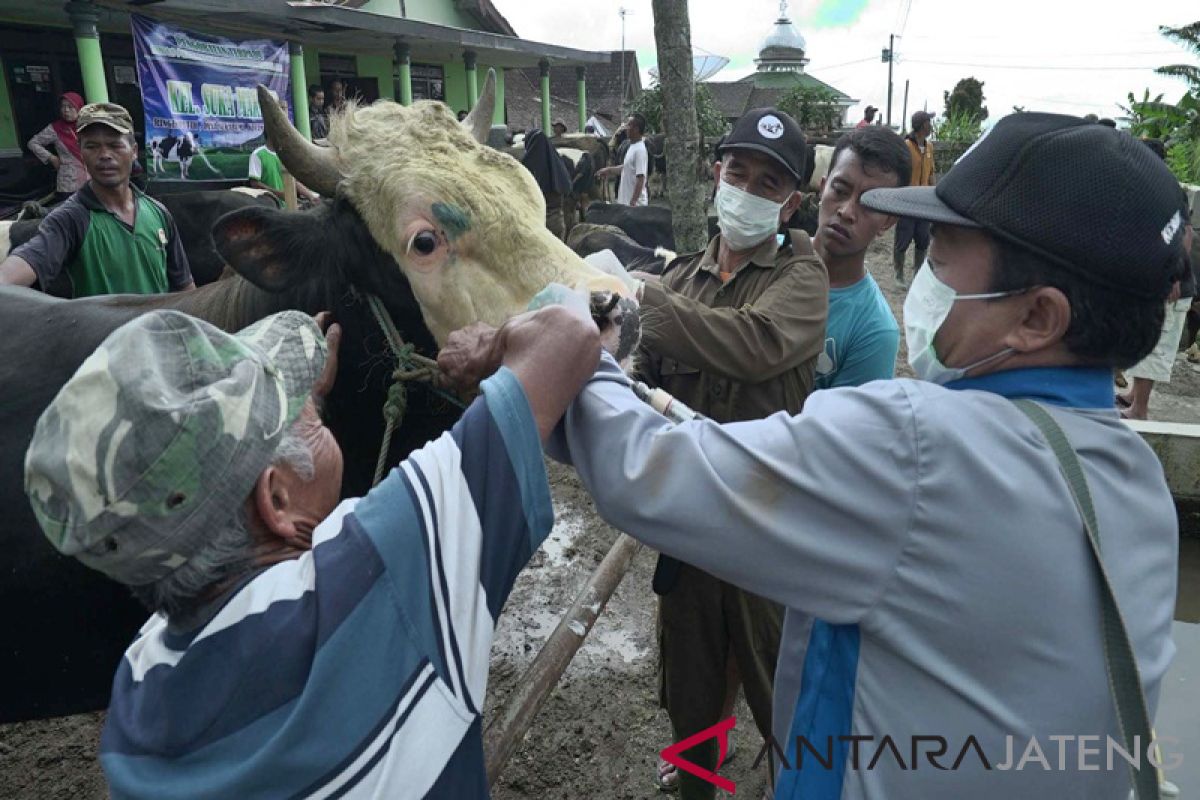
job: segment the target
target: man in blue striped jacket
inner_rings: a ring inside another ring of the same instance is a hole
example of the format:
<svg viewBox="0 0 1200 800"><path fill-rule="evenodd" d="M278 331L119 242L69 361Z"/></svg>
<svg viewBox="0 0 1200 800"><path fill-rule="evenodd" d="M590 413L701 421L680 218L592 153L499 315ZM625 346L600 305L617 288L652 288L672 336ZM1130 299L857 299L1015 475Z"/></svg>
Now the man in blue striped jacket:
<svg viewBox="0 0 1200 800"><path fill-rule="evenodd" d="M39 420L26 460L26 490L46 535L59 550L127 585L154 611L118 667L99 753L113 797L292 797L476 798L488 796L480 724L494 626L516 576L553 525L553 514L540 446L599 360L599 335L588 317L556 306L519 317L472 344L502 354L504 367L483 382L483 392L452 430L412 455L365 497L338 502L343 458L316 409L337 368L313 319L296 311L275 315L234 336L171 310L147 314L115 331L79 369ZM448 347L447 360L472 353ZM335 326L327 336L336 354Z"/></svg>

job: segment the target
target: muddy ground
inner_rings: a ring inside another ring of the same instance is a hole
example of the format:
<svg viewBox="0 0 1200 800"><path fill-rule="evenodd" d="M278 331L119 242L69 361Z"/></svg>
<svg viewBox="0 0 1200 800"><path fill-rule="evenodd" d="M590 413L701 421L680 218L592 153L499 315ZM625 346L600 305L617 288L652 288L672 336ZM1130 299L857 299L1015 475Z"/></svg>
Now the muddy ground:
<svg viewBox="0 0 1200 800"><path fill-rule="evenodd" d="M657 708L654 635L654 597L649 588L656 554L644 549L637 556L630 571L494 789L496 800L630 799L659 797L652 778L658 751L671 741L666 715ZM493 652L487 711L502 704L617 535L601 521L570 469L550 468L557 516L556 528L517 583L500 623ZM80 799L105 797L104 784L95 757L102 717L99 713L0 727L0 798ZM1180 355L1171 384L1157 386L1151 407L1153 419L1195 422L1200 416L1200 366L1190 365ZM737 758L721 772L738 783L738 797L760 798L767 781L764 769L753 770L750 765L761 744L743 701L737 710ZM868 263L899 319L904 294L891 277L889 235L872 246ZM909 375L902 350L898 373Z"/></svg>

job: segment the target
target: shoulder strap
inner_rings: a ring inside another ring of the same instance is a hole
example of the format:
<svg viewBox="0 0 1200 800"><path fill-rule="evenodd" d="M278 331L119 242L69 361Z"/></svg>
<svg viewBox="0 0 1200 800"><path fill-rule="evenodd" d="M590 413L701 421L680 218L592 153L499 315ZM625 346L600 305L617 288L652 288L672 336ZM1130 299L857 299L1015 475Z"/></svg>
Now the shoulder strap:
<svg viewBox="0 0 1200 800"><path fill-rule="evenodd" d="M1146 750L1153 738L1139 672L1125 625L1104 565L1095 512L1085 474L1074 450L1061 427L1045 409L1030 400L1014 400L1014 404L1035 424L1052 449L1084 524L1100 583L1104 656L1111 697L1115 705L1120 733L1126 751L1131 754L1140 753L1142 761L1147 761ZM1131 766L1131 780L1136 800L1159 800L1158 771L1140 760L1141 768L1136 770Z"/></svg>
<svg viewBox="0 0 1200 800"><path fill-rule="evenodd" d="M805 230L792 228L788 230L792 248L793 254L800 256L814 256L815 252L809 236Z"/></svg>

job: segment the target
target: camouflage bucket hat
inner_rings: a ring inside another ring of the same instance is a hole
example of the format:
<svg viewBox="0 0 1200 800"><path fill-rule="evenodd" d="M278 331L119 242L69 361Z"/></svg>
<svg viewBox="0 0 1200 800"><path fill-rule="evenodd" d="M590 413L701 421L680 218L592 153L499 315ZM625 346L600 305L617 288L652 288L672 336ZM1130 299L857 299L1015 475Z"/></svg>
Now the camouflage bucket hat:
<svg viewBox="0 0 1200 800"><path fill-rule="evenodd" d="M76 131L81 131L94 124L104 125L122 134L134 134L134 128L132 119L128 111L122 106L112 103L95 103L84 106L79 112L76 123Z"/></svg>
<svg viewBox="0 0 1200 800"><path fill-rule="evenodd" d="M281 437L298 416L324 366L327 352L324 337L311 316L290 310L266 318L234 335L177 311L157 311L142 316L116 329L78 369L39 418L25 461L25 489L42 530L58 550L126 585L143 585L162 579L187 561L205 541L207 533L234 516L263 469L270 465Z"/></svg>

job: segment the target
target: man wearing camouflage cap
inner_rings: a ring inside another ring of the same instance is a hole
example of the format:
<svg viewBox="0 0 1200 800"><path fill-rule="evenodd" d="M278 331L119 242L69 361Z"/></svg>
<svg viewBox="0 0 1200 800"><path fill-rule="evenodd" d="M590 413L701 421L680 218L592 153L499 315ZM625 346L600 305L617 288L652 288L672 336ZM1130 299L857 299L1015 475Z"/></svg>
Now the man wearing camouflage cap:
<svg viewBox="0 0 1200 800"><path fill-rule="evenodd" d="M76 297L121 293L153 294L190 289L195 286L175 222L167 209L129 183L138 152L132 120L124 107L110 103L94 103L81 108L76 124L83 161L90 177L88 183L43 219L34 237L0 261L0 283L36 287L58 294Z"/></svg>
<svg viewBox="0 0 1200 800"><path fill-rule="evenodd" d="M129 587L154 612L117 668L99 756L114 797L251 797L260 796L487 797L480 723L494 623L519 571L552 527L553 515L540 445L598 361L599 336L587 312L555 306L518 317L474 345L499 354L503 364L452 431L413 454L365 497L339 502L342 453L316 410L336 371L337 326L324 335L308 315L283 311L233 336L176 311L151 312L118 329L84 362L40 418L26 457L26 490L42 529L56 548ZM448 367L462 358L453 335L441 357Z"/></svg>

